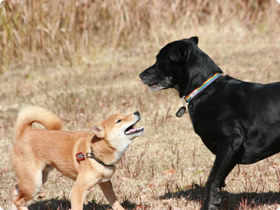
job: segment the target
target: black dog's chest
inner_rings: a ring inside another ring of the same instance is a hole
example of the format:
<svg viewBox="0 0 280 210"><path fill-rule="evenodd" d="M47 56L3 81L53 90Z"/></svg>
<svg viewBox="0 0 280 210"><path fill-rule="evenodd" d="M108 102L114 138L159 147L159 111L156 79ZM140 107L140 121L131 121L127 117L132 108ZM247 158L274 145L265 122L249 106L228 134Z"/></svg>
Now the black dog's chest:
<svg viewBox="0 0 280 210"><path fill-rule="evenodd" d="M190 115L194 129L194 130L201 138L203 142L212 153L216 154L217 146L217 145L221 139L222 138L217 136L222 136L222 131L220 130L221 126L219 125L220 123L217 119L217 117L213 115L208 112L202 112L199 114L194 114L189 110Z"/></svg>
<svg viewBox="0 0 280 210"><path fill-rule="evenodd" d="M240 125L240 121L246 122L243 119L249 118L248 113L245 109L238 108L239 106L243 107L242 103L239 103L237 99L235 101L236 104L216 103L219 101L225 101L229 100L228 95L220 94L216 94L216 97L211 97L206 100L198 100L189 105L189 112L195 132L200 136L203 142L212 153L216 154L217 148L221 145L230 144L234 136L239 136L244 134L241 134L242 127ZM234 94L231 98L238 98Z"/></svg>

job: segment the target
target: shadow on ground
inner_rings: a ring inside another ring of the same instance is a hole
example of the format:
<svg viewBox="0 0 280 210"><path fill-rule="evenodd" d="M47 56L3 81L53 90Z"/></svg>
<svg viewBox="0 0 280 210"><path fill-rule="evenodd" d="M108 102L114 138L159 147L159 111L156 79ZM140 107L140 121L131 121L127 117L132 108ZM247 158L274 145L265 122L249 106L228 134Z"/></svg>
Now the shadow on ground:
<svg viewBox="0 0 280 210"><path fill-rule="evenodd" d="M239 207L249 207L253 208L259 206L266 205L280 204L280 193L278 192L255 192L233 193L229 193L225 191L222 191L222 204L221 209L239 209ZM190 201L196 201L201 203L202 205L205 187L202 187L196 184L194 184L190 189L177 191L175 192L168 192L161 196L159 196L159 199L179 199L183 197L184 197Z"/></svg>
<svg viewBox="0 0 280 210"><path fill-rule="evenodd" d="M40 201L32 204L28 206L28 209L31 210L67 210L71 209L71 204L68 200L64 200L50 199L51 200ZM104 210L111 209L111 206L109 205L96 204L96 203L89 202L89 203L83 206L83 210ZM136 206L137 205L128 201L124 201L122 204L123 207L127 209L134 209Z"/></svg>

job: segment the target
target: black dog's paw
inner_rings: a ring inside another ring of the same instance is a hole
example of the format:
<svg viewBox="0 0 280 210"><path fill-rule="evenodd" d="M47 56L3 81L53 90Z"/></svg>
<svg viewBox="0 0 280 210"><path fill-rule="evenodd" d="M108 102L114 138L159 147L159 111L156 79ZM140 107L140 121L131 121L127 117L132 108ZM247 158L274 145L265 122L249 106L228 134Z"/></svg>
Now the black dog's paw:
<svg viewBox="0 0 280 210"><path fill-rule="evenodd" d="M211 206L205 206L204 208L204 206L200 209L203 210L219 210L219 207L214 205L209 205Z"/></svg>
<svg viewBox="0 0 280 210"><path fill-rule="evenodd" d="M206 201L205 203L204 201L202 208L201 206L201 210L219 210L220 203L218 200L217 203L211 203Z"/></svg>
<svg viewBox="0 0 280 210"><path fill-rule="evenodd" d="M213 191L212 193L208 193L207 195L211 195L213 196L206 197L206 198L201 208L201 210L217 210L221 208L219 208L222 200L220 194L220 189L218 188L216 188L216 191L213 195Z"/></svg>

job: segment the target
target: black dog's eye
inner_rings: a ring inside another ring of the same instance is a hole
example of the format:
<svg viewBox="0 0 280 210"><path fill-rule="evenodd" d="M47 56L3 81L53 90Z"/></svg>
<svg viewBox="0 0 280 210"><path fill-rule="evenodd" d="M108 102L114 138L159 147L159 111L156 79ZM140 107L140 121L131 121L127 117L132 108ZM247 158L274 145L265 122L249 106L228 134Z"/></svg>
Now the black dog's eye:
<svg viewBox="0 0 280 210"><path fill-rule="evenodd" d="M120 123L122 120L120 119L116 121L116 124Z"/></svg>

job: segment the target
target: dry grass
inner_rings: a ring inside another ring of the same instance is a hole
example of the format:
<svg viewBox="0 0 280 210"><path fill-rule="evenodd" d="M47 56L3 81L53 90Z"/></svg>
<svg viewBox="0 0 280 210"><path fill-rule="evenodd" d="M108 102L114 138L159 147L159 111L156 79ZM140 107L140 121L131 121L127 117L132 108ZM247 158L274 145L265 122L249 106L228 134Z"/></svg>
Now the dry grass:
<svg viewBox="0 0 280 210"><path fill-rule="evenodd" d="M33 68L44 65L57 64L63 61L69 65L73 65L73 58L82 51L91 50L95 52L104 47L120 47L129 48L136 45L165 41L189 29L214 22L222 26L234 20L242 22L246 27L253 28L257 27L261 30L267 30L266 23L278 21L280 10L276 0L238 0L234 1L228 0L165 0L161 1L153 0L145 0L141 1L133 0L115 0L111 1L95 0L69 0L65 1L45 0L5 0L0 6L0 71L18 68L25 68L24 62Z"/></svg>
<svg viewBox="0 0 280 210"><path fill-rule="evenodd" d="M252 7L254 1L224 1L224 6L217 7L217 1L165 1L165 4L157 1L114 1L110 4L95 0L103 7L97 8L92 1L83 1L88 6L82 6L82 1L61 1L61 3L42 1L10 1L0 13L1 18L0 31L0 65L3 70L0 79L0 206L7 210L9 202L9 192L15 182L15 178L9 163L9 153L14 137L13 127L19 108L25 104L33 104L43 106L57 113L64 120L64 130L87 130L88 122L98 122L114 112L130 113L138 110L142 115L142 124L145 128L145 134L133 142L120 163L112 181L117 195L127 209L199 209L203 196L204 185L212 165L214 158L194 132L188 114L179 119L174 116L181 102L174 90L167 90L153 93L138 80L138 74L153 62L158 51L164 44L175 39L196 35L200 37L200 47L212 57L225 73L240 79L263 83L279 81L280 27L272 22L279 13L279 7L274 0L262 5ZM223 209L275 209L280 206L280 156L276 155L256 164L236 167L227 178L223 196ZM56 172L52 172L48 181L42 189L41 195L30 202L29 209L69 209L70 190L73 182ZM89 192L85 209L109 209L108 203L97 186ZM184 10L184 4L190 4L195 13ZM229 2L235 2L241 7L235 7ZM26 7L20 6L23 2L29 2ZM80 7L85 9L86 13L80 13ZM12 31L7 27L13 24ZM243 7L248 10L236 10ZM110 19L101 18L116 16ZM84 24L76 24L80 20Z"/></svg>

